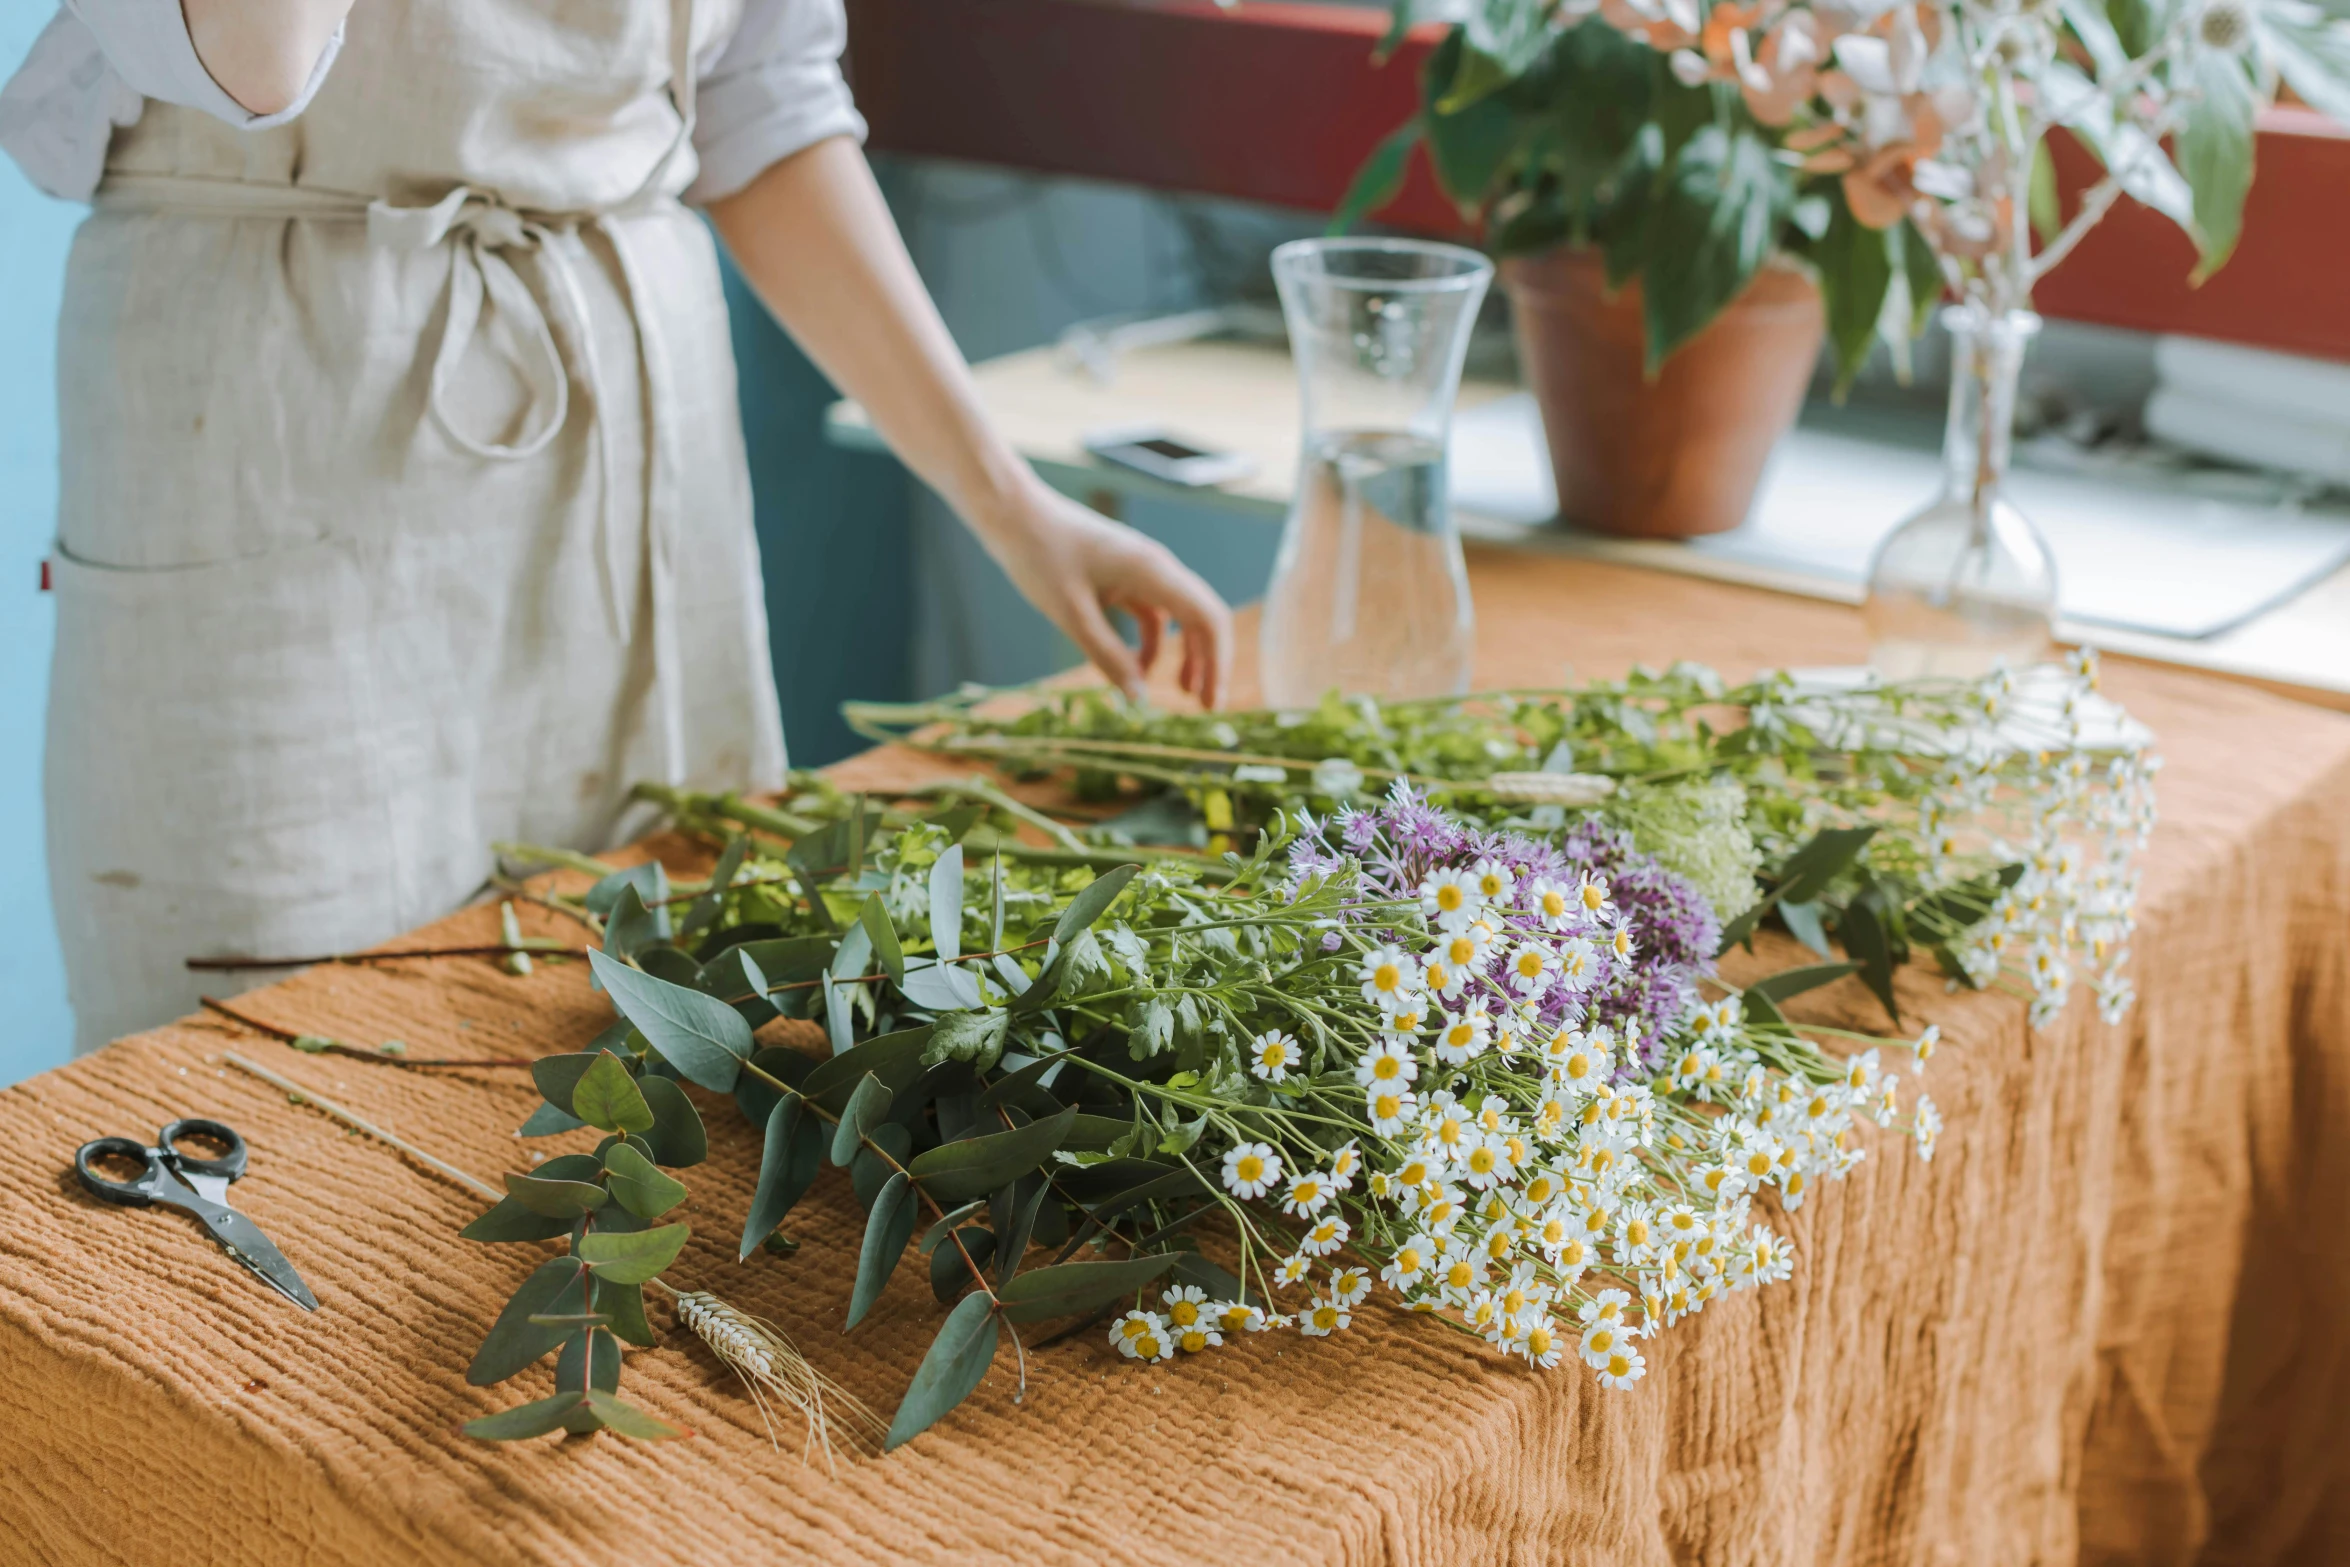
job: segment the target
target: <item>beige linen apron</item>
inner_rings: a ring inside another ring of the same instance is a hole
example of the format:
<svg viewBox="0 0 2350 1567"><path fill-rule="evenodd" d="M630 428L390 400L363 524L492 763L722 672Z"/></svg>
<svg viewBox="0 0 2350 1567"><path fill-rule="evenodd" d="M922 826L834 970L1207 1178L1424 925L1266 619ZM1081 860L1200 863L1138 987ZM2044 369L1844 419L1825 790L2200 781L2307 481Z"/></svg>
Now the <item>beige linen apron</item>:
<svg viewBox="0 0 2350 1567"><path fill-rule="evenodd" d="M361 0L331 78L296 122L254 134L160 103L114 140L95 212L76 235L60 329L62 483L47 771L51 879L81 1049L166 1020L233 982L185 970L188 955L349 951L438 916L481 886L496 838L603 847L620 828L629 786L643 777L708 788L775 786L784 764L721 279L708 229L674 199L692 178L692 67L738 25L736 0Z"/></svg>

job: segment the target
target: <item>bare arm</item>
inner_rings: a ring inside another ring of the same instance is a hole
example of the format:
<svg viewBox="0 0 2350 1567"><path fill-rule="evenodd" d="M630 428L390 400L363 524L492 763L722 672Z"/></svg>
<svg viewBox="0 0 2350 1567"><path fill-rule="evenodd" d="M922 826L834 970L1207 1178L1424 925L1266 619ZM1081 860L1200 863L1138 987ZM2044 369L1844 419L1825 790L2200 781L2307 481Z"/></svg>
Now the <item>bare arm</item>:
<svg viewBox="0 0 2350 1567"><path fill-rule="evenodd" d="M1215 593L1162 546L1051 491L985 421L967 368L911 261L860 149L840 136L817 143L773 165L741 192L712 204L711 215L745 276L769 308L835 383L862 403L893 450L958 512L1023 593L1121 687L1136 693L1171 619L1183 629L1181 685L1210 707L1219 700L1230 657L1231 615ZM1141 630L1141 656L1124 646L1104 614L1112 606L1133 614Z"/></svg>
<svg viewBox="0 0 2350 1567"><path fill-rule="evenodd" d="M257 115L277 114L292 105L300 96L327 45L349 11L352 0L181 0L183 16L198 58L220 88L245 109Z"/></svg>

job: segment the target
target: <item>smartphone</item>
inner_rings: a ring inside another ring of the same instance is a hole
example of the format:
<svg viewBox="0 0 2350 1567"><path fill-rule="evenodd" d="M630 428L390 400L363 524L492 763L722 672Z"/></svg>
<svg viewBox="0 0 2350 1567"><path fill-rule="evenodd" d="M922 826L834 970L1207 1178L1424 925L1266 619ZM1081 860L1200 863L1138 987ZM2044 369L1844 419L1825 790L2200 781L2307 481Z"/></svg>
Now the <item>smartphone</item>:
<svg viewBox="0 0 2350 1567"><path fill-rule="evenodd" d="M1097 432L1082 439L1085 449L1098 460L1122 466L1171 484L1189 487L1211 487L1247 477L1255 471L1256 463L1244 454L1211 448L1156 428Z"/></svg>

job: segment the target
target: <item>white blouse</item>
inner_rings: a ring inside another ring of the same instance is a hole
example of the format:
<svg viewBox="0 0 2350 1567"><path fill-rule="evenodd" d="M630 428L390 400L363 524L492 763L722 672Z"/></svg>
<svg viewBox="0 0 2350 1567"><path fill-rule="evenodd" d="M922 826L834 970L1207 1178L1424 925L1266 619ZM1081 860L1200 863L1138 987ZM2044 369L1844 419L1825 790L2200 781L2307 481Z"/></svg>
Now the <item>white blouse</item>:
<svg viewBox="0 0 2350 1567"><path fill-rule="evenodd" d="M340 29L325 48L297 100L280 113L263 116L245 110L213 80L193 48L179 0L66 0L0 94L0 145L37 187L59 198L86 202L99 184L112 128L135 124L149 98L200 109L238 127L262 130L301 114L334 65L343 38ZM685 199L701 204L733 194L782 158L830 136L865 134L837 62L847 38L843 0L749 0L735 34L699 62L694 137L701 170Z"/></svg>

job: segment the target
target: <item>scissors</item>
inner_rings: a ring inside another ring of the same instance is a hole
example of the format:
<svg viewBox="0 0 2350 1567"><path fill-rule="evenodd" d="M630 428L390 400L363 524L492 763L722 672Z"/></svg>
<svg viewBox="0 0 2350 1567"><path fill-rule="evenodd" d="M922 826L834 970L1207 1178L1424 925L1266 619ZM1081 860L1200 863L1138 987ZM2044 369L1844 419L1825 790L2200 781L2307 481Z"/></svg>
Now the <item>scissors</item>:
<svg viewBox="0 0 2350 1567"><path fill-rule="evenodd" d="M319 1310L317 1299L285 1257L253 1222L226 1206L227 1188L246 1173L249 1147L239 1133L221 1121L185 1117L163 1126L151 1148L126 1137L102 1137L82 1144L75 1154L74 1169L84 1187L101 1200L128 1207L171 1206L193 1213L230 1255L273 1289L307 1311ZM143 1166L137 1180L116 1180L99 1173L94 1162L107 1157ZM185 1138L219 1145L226 1151L210 1158L192 1156L176 1146Z"/></svg>

